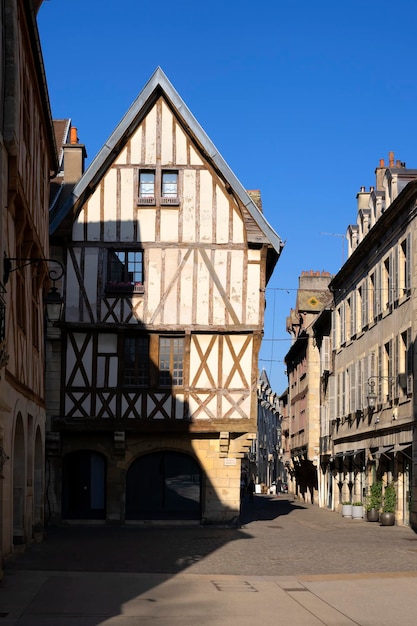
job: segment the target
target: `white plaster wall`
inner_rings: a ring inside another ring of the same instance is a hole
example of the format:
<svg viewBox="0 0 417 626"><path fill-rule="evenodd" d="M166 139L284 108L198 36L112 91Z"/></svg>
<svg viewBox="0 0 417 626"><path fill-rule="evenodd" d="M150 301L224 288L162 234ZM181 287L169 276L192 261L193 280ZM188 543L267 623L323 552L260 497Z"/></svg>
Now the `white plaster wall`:
<svg viewBox="0 0 417 626"><path fill-rule="evenodd" d="M191 170L185 170L183 178L183 200L182 204L183 220L183 241L194 242L196 238L195 235L195 214L196 192L196 188L195 171Z"/></svg>
<svg viewBox="0 0 417 626"><path fill-rule="evenodd" d="M114 169L110 169L107 173L104 180L105 191L104 192L104 241L114 242L117 241L116 221L117 215L117 171Z"/></svg>
<svg viewBox="0 0 417 626"><path fill-rule="evenodd" d="M199 214L200 242L211 243L213 239L213 179L211 173L207 171L201 170L200 173L200 199Z"/></svg>
<svg viewBox="0 0 417 626"><path fill-rule="evenodd" d="M153 107L148 114L146 118L146 127L145 162L149 164L155 164L157 159L156 158L156 107Z"/></svg>
<svg viewBox="0 0 417 626"><path fill-rule="evenodd" d="M216 186L216 204L217 208L216 217L216 243L227 243L229 239L229 203L228 198L226 198L222 189L218 186Z"/></svg>
<svg viewBox="0 0 417 626"><path fill-rule="evenodd" d="M136 202L137 195L136 190L134 170L131 168L124 168L120 170L120 187L121 205L120 210L121 214L120 235L121 242L134 241L134 234L133 227L135 222ZM115 196L114 201L114 214L116 217L116 203L117 199Z"/></svg>
<svg viewBox="0 0 417 626"><path fill-rule="evenodd" d="M162 101L162 115L161 132L163 140L161 144L161 162L162 166L167 165L173 165L173 136L172 132L173 126L173 117L171 112L168 108L164 101Z"/></svg>
<svg viewBox="0 0 417 626"><path fill-rule="evenodd" d="M185 134L181 127L175 122L175 129L176 151L176 164L183 165L187 164L187 139Z"/></svg>
<svg viewBox="0 0 417 626"><path fill-rule="evenodd" d="M88 217L87 226L87 239L90 241L100 241L100 187L94 191L87 204L87 213ZM77 228L78 237L74 238L74 232L73 233L73 240L80 241L84 239L84 221L86 216L83 209L80 214L73 229Z"/></svg>

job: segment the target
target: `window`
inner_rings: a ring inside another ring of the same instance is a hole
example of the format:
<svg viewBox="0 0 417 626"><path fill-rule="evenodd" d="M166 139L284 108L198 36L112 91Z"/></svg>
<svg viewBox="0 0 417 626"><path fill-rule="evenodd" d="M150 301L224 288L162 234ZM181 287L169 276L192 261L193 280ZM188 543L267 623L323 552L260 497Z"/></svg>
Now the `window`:
<svg viewBox="0 0 417 626"><path fill-rule="evenodd" d="M155 204L155 171L151 170L141 170L139 173L139 202L142 204Z"/></svg>
<svg viewBox="0 0 417 626"><path fill-rule="evenodd" d="M183 383L183 369L184 347L184 337L160 337L159 342L159 382L160 386L168 387L182 385Z"/></svg>
<svg viewBox="0 0 417 626"><path fill-rule="evenodd" d="M383 393L382 395L383 401L392 399L393 393L393 360L392 339L384 344L383 357L383 374L382 387Z"/></svg>
<svg viewBox="0 0 417 626"><path fill-rule="evenodd" d="M161 204L178 204L178 171L163 171L162 174L161 197Z"/></svg>
<svg viewBox="0 0 417 626"><path fill-rule="evenodd" d="M107 291L113 291L135 293L143 293L143 250L110 250L108 257L108 272Z"/></svg>
<svg viewBox="0 0 417 626"><path fill-rule="evenodd" d="M411 291L411 237L409 233L405 240L401 242L399 249L399 297L405 295L409 295Z"/></svg>
<svg viewBox="0 0 417 626"><path fill-rule="evenodd" d="M346 300L345 305L345 314L346 340L347 342L351 340L351 336L352 336L351 330L352 314L351 297L350 297Z"/></svg>
<svg viewBox="0 0 417 626"><path fill-rule="evenodd" d="M358 287L357 294L357 313L359 317L359 331L361 331L366 327L368 322L367 317L368 313L367 302L368 304L367 296L365 288L365 283L363 283Z"/></svg>
<svg viewBox="0 0 417 626"><path fill-rule="evenodd" d="M376 299L376 275L374 271L370 276L369 279L368 305L371 318L371 322L377 318Z"/></svg>
<svg viewBox="0 0 417 626"><path fill-rule="evenodd" d="M384 261L382 269L383 274L382 279L382 296L383 310L384 310L390 307L394 300L394 295L395 287L393 277L393 261L391 253Z"/></svg>
<svg viewBox="0 0 417 626"><path fill-rule="evenodd" d="M127 386L135 386L144 387L149 384L149 338L146 336L126 336L124 344L124 375L123 384Z"/></svg>
<svg viewBox="0 0 417 626"><path fill-rule="evenodd" d="M405 395L412 392L413 372L413 353L411 337L411 328L409 328L399 335L398 373L398 383L403 395Z"/></svg>
<svg viewBox="0 0 417 626"><path fill-rule="evenodd" d="M138 205L154 205L158 204L165 205L179 205L178 182L178 170L139 170L138 197Z"/></svg>

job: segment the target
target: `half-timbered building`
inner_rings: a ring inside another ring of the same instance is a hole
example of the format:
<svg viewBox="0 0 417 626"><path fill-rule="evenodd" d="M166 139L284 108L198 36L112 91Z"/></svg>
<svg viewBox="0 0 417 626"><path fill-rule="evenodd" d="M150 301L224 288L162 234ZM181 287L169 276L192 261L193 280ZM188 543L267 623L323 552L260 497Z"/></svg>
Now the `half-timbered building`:
<svg viewBox="0 0 417 626"><path fill-rule="evenodd" d="M44 515L45 397L44 372L45 354L43 301L49 286L49 267L45 260L49 255L49 180L57 165L57 159L49 101L36 18L41 1L6 0L0 3L0 253L1 260L0 289L0 579L2 558L10 555L15 549L31 542L37 531L43 527Z"/></svg>
<svg viewBox="0 0 417 626"><path fill-rule="evenodd" d="M99 519L115 522L171 519L212 523L236 521L239 516L241 461L256 434L258 357L264 321L265 288L284 245L263 216L259 194L244 189L159 67L65 201L56 200L51 211L50 230L54 253L61 254L65 265L65 320L54 340L60 347L50 351L55 361L49 369L60 373L60 394L48 407L50 417L49 456L51 472L48 502L54 519Z"/></svg>

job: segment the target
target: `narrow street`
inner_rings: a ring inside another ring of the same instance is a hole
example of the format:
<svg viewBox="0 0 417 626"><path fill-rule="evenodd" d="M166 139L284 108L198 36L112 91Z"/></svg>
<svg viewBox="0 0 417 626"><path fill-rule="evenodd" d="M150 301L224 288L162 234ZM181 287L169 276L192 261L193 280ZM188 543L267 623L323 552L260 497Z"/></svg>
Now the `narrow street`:
<svg viewBox="0 0 417 626"><path fill-rule="evenodd" d="M64 526L50 529L44 542L36 545L6 564L4 581L0 586L0 624L27 626L99 625L114 626L140 624L203 625L252 624L256 618L267 626L274 624L358 624L362 626L399 623L414 625L417 610L417 535L408 527L383 527L376 523L342 518L339 514L296 501L290 494L284 497L256 495L253 501L245 500L242 508L241 527L237 529L195 526L161 527Z"/></svg>

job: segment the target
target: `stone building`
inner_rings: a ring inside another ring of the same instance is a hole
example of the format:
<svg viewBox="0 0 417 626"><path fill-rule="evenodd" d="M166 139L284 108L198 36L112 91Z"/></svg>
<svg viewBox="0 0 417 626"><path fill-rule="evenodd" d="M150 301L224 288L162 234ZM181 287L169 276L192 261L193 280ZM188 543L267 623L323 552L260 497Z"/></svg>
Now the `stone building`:
<svg viewBox="0 0 417 626"><path fill-rule="evenodd" d="M332 432L334 470L337 488L334 495L334 509L344 500L366 501L370 485L377 479L395 483L397 498L396 523L417 525L415 473L413 479L413 450L415 434L415 351L417 299L415 286L417 238L417 170L407 168L390 153L388 166L382 159L376 169L376 185L367 190L363 186L357 196L357 221L347 230L349 258L329 284L335 298L332 328L334 357L330 413Z"/></svg>
<svg viewBox="0 0 417 626"><path fill-rule="evenodd" d="M287 319L287 330L293 338L293 343L285 357L288 380L289 421L288 425L291 460L290 471L295 480L295 492L309 502L316 502L318 483L318 468L320 444L320 366L318 350L314 337L313 324L320 312L331 300L331 294L327 288L331 277L328 272L310 272L302 272L299 282L296 305Z"/></svg>
<svg viewBox="0 0 417 626"><path fill-rule="evenodd" d="M323 308L313 323L312 328L317 349L320 367L319 376L319 421L320 427L319 450L318 481L318 502L321 507L333 508L334 500L333 496L334 492L334 465L332 461L333 451L330 423L330 396L332 368L331 325L333 307L330 305Z"/></svg>
<svg viewBox="0 0 417 626"><path fill-rule="evenodd" d="M92 163L68 194L70 187L63 187L51 210L51 246L65 263L65 321L54 329L49 370L60 375L60 393L49 405L48 466L51 470L48 495L51 520L91 519L119 523L171 519L208 523L236 521L239 513L241 462L256 435L258 359L264 320L265 288L284 245L262 214L259 192L246 192L161 70L157 69ZM82 160L83 148L79 146L78 157Z"/></svg>
<svg viewBox="0 0 417 626"><path fill-rule="evenodd" d="M5 0L0 6L0 256L3 262L0 278L0 573L2 559L12 553L16 545L22 546L31 542L44 522L45 388L44 379L44 299L50 287L49 242L48 225L49 181L58 166L48 94L36 18L41 1Z"/></svg>
<svg viewBox="0 0 417 626"><path fill-rule="evenodd" d="M277 393L272 390L270 386L269 379L265 370L260 371L257 394L258 398L257 433L252 446L251 453L254 460L255 483L263 484L268 487L282 477L282 457L280 452L281 446L281 420L279 410L279 399Z"/></svg>

